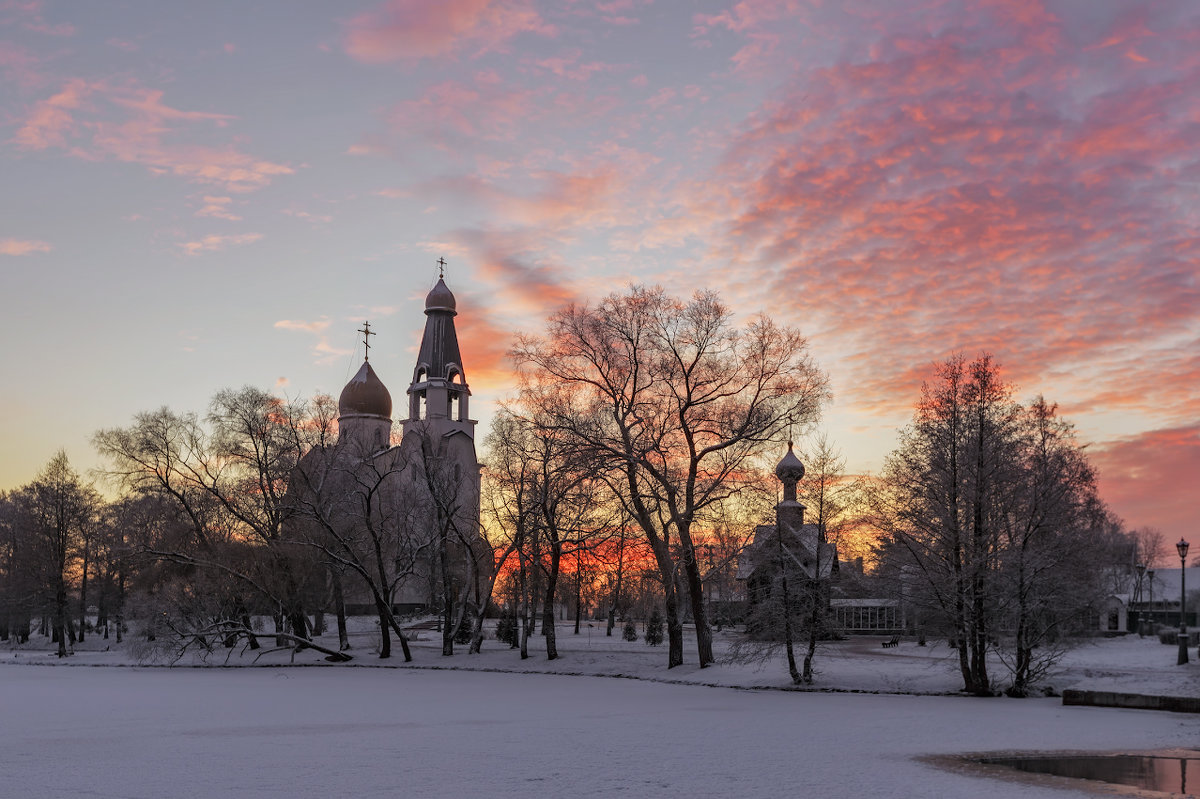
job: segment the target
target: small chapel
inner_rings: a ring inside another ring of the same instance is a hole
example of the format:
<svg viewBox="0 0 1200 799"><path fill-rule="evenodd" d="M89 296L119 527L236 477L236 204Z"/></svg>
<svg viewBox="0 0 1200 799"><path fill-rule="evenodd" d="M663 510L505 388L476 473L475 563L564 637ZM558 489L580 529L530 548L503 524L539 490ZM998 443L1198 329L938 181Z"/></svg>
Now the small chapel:
<svg viewBox="0 0 1200 799"><path fill-rule="evenodd" d="M804 476L805 468L789 443L787 452L776 467L775 473L782 486L783 499L775 507L775 524L757 526L752 541L739 561L738 579L744 581L746 587L748 631L768 638L774 630L754 628L762 625L757 611L773 601L777 602L781 575L792 581L791 603L804 595L808 585L828 585L827 581L839 572L837 547L827 541L822 525L804 522L805 506L798 500L797 485ZM828 600L826 587L824 599Z"/></svg>
<svg viewBox="0 0 1200 799"><path fill-rule="evenodd" d="M481 572L491 568L490 551L480 533L480 469L475 446L475 424L469 413L470 392L455 329L456 299L441 276L426 298L424 333L408 387L399 440L395 441L392 395L369 362L371 329L364 323L364 361L338 396L337 437L332 444L309 451L298 464L289 489L296 520L340 557L346 609L350 614L371 612L376 590L384 588L395 613L429 612L444 607L447 590L456 606L467 600L473 587L477 593Z"/></svg>

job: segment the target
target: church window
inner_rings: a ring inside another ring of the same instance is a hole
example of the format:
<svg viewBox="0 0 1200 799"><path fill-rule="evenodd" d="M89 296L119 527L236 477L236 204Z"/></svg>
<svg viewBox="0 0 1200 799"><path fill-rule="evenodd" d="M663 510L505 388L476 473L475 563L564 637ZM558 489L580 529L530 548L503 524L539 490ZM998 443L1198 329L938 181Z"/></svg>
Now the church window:
<svg viewBox="0 0 1200 799"><path fill-rule="evenodd" d="M426 382L427 378L427 371L425 367L420 367L417 372L415 383L421 383Z"/></svg>
<svg viewBox="0 0 1200 799"><path fill-rule="evenodd" d="M460 397L455 393L450 396L449 401L449 413L448 415L451 420L462 421L460 411Z"/></svg>
<svg viewBox="0 0 1200 799"><path fill-rule="evenodd" d="M427 418L427 400L425 392L420 392L418 396L418 403L417 416L418 420L423 420Z"/></svg>

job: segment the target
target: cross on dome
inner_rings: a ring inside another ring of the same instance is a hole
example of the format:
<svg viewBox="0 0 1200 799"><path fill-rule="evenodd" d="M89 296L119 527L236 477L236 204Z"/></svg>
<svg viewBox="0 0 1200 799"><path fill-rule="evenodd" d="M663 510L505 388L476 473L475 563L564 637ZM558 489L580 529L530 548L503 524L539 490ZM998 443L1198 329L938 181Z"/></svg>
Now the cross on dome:
<svg viewBox="0 0 1200 799"><path fill-rule="evenodd" d="M369 361L369 350L370 346L369 341L369 336L378 334L370 330L369 321L364 321L364 327L355 331L363 334L364 340L364 360Z"/></svg>

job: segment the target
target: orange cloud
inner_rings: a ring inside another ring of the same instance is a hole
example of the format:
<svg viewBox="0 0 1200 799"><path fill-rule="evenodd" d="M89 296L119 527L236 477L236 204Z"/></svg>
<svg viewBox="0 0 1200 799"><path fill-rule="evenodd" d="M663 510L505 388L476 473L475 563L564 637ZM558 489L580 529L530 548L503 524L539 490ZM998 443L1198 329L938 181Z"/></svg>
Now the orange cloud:
<svg viewBox="0 0 1200 799"><path fill-rule="evenodd" d="M48 252L52 249L51 245L45 242L36 240L25 240L10 238L0 239L0 255L15 256L21 256L41 252Z"/></svg>
<svg viewBox="0 0 1200 799"><path fill-rule="evenodd" d="M263 238L261 233L248 233L232 235L208 235L196 240L177 244L187 255L194 256L207 252L222 250L230 246L238 246L253 243Z"/></svg>
<svg viewBox="0 0 1200 799"><path fill-rule="evenodd" d="M555 28L544 21L527 0L443 0L434 4L417 0L391 0L383 5L352 18L346 25L344 45L347 53L357 60L369 63L381 63L404 60L415 60L442 55L464 48L473 48L477 53L499 48L506 41L522 33L553 35Z"/></svg>

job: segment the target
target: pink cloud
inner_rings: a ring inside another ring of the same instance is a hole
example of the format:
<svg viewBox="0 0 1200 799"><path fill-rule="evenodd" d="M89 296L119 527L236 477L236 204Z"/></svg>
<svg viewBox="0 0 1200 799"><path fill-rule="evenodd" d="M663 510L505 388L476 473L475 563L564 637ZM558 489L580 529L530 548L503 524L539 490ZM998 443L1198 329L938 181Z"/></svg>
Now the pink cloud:
<svg viewBox="0 0 1200 799"><path fill-rule="evenodd" d="M41 14L44 4L38 0L27 0L23 2L16 0L6 0L0 4L0 26L17 26L26 31L56 37L71 37L77 32L75 26L66 22L51 23Z"/></svg>
<svg viewBox="0 0 1200 799"><path fill-rule="evenodd" d="M143 165L154 174L172 174L196 183L218 185L230 192L250 192L268 185L275 177L294 173L290 166L256 158L229 146L219 147L177 141L188 124L209 123L224 128L233 117L219 113L181 110L162 103L163 92L131 86L115 87L103 82L69 80L58 93L36 104L24 118L12 141L25 150L65 149L71 155L92 160L110 159Z"/></svg>
<svg viewBox="0 0 1200 799"><path fill-rule="evenodd" d="M1102 494L1113 509L1133 527L1152 526L1163 530L1169 542L1181 537L1195 539L1195 488L1200 482L1200 426L1192 426L1155 430L1104 444L1089 450L1091 459L1098 469Z"/></svg>
<svg viewBox="0 0 1200 799"><path fill-rule="evenodd" d="M321 319L313 321L291 320L280 320L274 323L274 327L280 329L293 330L314 333L320 333L329 328L331 322L328 317L322 317Z"/></svg>
<svg viewBox="0 0 1200 799"><path fill-rule="evenodd" d="M523 33L533 33L545 36L555 35L555 28L543 20L531 3L524 0L443 0L434 4L417 0L391 0L381 6L352 18L346 25L344 45L347 53L357 60L369 63L414 60L442 55L467 47L479 52L500 48L508 39Z"/></svg>
<svg viewBox="0 0 1200 799"><path fill-rule="evenodd" d="M57 94L36 104L14 136L13 142L22 149L39 150L51 147L67 147L66 137L78 129L73 113L93 91L95 87L80 79L70 80Z"/></svg>
<svg viewBox="0 0 1200 799"><path fill-rule="evenodd" d="M208 217L224 219L230 221L239 221L243 218L235 214L230 210L232 198L228 197L210 196L205 196L203 199L204 205L196 212L196 216Z"/></svg>
<svg viewBox="0 0 1200 799"><path fill-rule="evenodd" d="M22 256L42 252L48 252L52 249L51 245L45 242L36 240L29 240L10 238L0 239L0 255L15 256Z"/></svg>
<svg viewBox="0 0 1200 799"><path fill-rule="evenodd" d="M713 263L730 264L742 286L750 274L770 289L760 298L775 315L799 319L820 338L837 344L845 398L856 407L892 415L912 405L913 365L924 365L957 350L993 352L1012 368L1012 378L1028 391L1071 390L1081 408L1136 408L1166 422L1195 419L1196 405L1177 392L1180 342L1200 315L1200 238L1185 211L1199 200L1191 175L1200 173L1196 147L1200 62L1187 56L1198 30L1160 19L1138 49L1166 66L1151 76L1115 47L1096 49L1082 30L1046 14L1038 2L976 5L942 4L906 20L889 20L879 37L837 61L797 72L790 86L757 109L727 149L722 166L707 179L684 183L676 191L693 226L707 225ZM750 10L707 23L737 30L749 26ZM1104 92L1097 92L1090 75L1105 70ZM1112 28L1101 26L1095 36L1109 37Z"/></svg>
<svg viewBox="0 0 1200 799"><path fill-rule="evenodd" d="M312 353L315 359L314 363L321 365L327 365L350 354L352 350L336 347L331 344L327 331L331 325L331 320L327 317L312 321L290 320L281 320L274 323L274 328L306 333L316 336L316 341L313 346Z"/></svg>
<svg viewBox="0 0 1200 799"><path fill-rule="evenodd" d="M475 85L449 79L429 87L421 98L399 104L389 116L389 125L398 132L409 132L414 126L432 140L441 141L450 136L492 141L504 141L514 139L521 129L536 113L536 100L540 91L516 87L507 87L488 81L481 83L477 80Z"/></svg>

